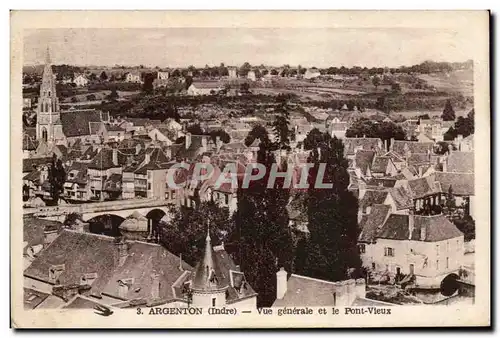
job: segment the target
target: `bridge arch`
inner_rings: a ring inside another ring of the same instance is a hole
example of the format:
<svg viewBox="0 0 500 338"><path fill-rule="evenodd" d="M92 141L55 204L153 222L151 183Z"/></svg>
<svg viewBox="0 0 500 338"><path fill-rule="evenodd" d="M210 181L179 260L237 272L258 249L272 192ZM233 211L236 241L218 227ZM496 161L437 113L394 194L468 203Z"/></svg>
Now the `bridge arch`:
<svg viewBox="0 0 500 338"><path fill-rule="evenodd" d="M460 278L456 273L451 273L446 276L441 282L440 287L441 294L448 297L451 296L458 290L459 286L458 282Z"/></svg>
<svg viewBox="0 0 500 338"><path fill-rule="evenodd" d="M164 210L159 208L157 208L150 210L146 215L147 220L148 218L148 234L149 232L151 238L157 241L159 240L159 224L161 219L167 214Z"/></svg>
<svg viewBox="0 0 500 338"><path fill-rule="evenodd" d="M121 223L126 219L118 215L110 214L102 214L104 215L99 215L92 218L87 221L89 224L89 232L93 233L116 237L120 236L120 232L119 227Z"/></svg>

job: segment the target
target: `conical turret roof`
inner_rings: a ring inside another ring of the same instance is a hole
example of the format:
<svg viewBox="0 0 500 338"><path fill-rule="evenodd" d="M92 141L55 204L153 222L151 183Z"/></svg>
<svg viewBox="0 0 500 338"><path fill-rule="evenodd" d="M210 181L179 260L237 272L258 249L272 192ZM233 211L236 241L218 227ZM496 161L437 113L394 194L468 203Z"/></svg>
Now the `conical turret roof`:
<svg viewBox="0 0 500 338"><path fill-rule="evenodd" d="M205 245L204 253L202 258L197 264L192 282L192 288L194 292L199 291L203 292L218 291L222 290L228 286L224 279L211 243L210 233L208 229Z"/></svg>

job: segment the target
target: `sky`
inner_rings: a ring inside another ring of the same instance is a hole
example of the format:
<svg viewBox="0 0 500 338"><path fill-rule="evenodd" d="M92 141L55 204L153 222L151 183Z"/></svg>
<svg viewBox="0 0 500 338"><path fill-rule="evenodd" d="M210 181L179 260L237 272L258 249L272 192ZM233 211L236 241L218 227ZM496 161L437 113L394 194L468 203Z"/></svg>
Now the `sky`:
<svg viewBox="0 0 500 338"><path fill-rule="evenodd" d="M394 67L417 64L426 60L456 62L460 62L472 59L471 42L474 38L465 30L459 32L450 30L389 28L385 29L349 28L202 28L118 29L106 28L98 29L41 29L24 31L24 65L43 64L46 47L50 48L53 64L89 65L110 66L117 64L128 66L137 65L167 67L218 65L222 62L226 65L240 65L245 62L255 65L263 64L273 66L288 64L292 66L315 67L341 66L350 67L357 65L363 67Z"/></svg>

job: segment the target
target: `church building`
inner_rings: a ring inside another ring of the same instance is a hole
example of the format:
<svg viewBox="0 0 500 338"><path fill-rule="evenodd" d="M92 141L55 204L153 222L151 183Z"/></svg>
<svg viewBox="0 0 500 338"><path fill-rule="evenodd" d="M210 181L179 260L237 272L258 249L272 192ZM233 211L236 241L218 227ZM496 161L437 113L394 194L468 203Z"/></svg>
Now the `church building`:
<svg viewBox="0 0 500 338"><path fill-rule="evenodd" d="M82 143L100 143L100 139L97 133L101 124L109 122L109 114L93 109L76 109L72 107L65 111L61 110L59 101L56 90L56 78L52 68L49 50L47 49L45 63L40 90L40 96L38 102L37 113L36 138L39 142L46 143L50 145L63 144L70 147L79 138Z"/></svg>

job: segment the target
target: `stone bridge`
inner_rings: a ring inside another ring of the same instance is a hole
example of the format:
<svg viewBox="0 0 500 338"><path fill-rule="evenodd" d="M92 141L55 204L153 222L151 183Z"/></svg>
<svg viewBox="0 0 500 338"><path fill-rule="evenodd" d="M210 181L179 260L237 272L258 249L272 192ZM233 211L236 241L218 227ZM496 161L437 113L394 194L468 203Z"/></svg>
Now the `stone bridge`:
<svg viewBox="0 0 500 338"><path fill-rule="evenodd" d="M40 217L51 220L63 222L68 214L75 213L81 214L84 221L103 215L114 215L126 218L136 211L145 216L152 210L158 209L168 214L168 206L175 203L172 201L153 199L131 199L129 200L123 200L107 201L83 204L72 204L56 206L33 208L28 208L24 209L24 215L31 215L35 217Z"/></svg>

